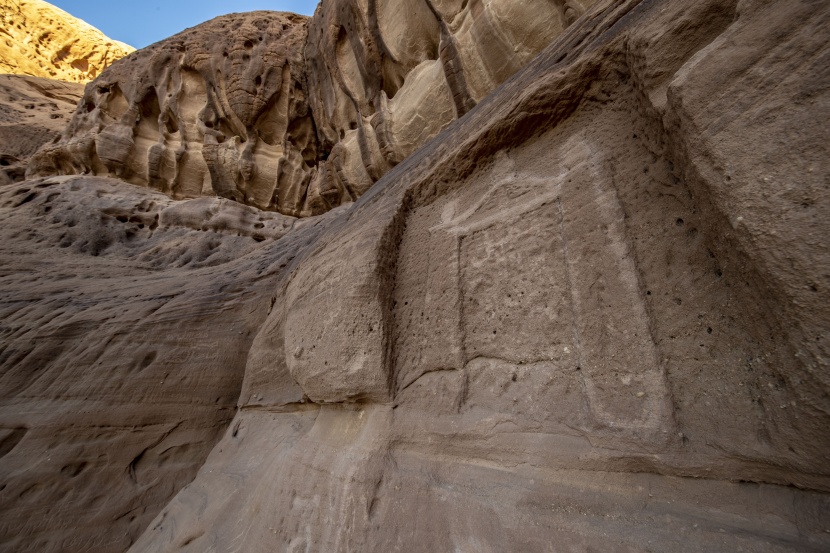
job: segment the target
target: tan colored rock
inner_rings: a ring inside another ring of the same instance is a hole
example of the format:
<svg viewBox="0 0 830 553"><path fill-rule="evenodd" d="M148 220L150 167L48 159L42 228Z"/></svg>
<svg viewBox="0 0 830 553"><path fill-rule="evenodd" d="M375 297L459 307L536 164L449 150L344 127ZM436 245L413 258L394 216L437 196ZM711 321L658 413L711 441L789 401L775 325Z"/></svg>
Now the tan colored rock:
<svg viewBox="0 0 830 553"><path fill-rule="evenodd" d="M511 0L431 2L427 0L403 0L364 3L354 0L323 3L311 23L306 50L311 105L323 149L331 149L330 162L337 170L318 174L319 179L330 178L325 187L341 190L341 198L357 198L365 191L366 183L375 181L466 112L529 61L563 31L595 0L515 2Z"/></svg>
<svg viewBox="0 0 830 553"><path fill-rule="evenodd" d="M0 182L20 181L24 178L27 159L45 144L57 139L68 122L83 93L83 85L21 75L0 75Z"/></svg>
<svg viewBox="0 0 830 553"><path fill-rule="evenodd" d="M182 202L116 180L74 176L29 181L0 188L0 230L3 234L0 310L0 549L55 551L84 550L125 551L172 496L193 477L234 414L251 340L271 307L267 298L292 254L284 239L296 220L220 198L201 198ZM306 226L304 240L314 237L315 228Z"/></svg>
<svg viewBox="0 0 830 553"><path fill-rule="evenodd" d="M107 37L100 31L85 22L42 0L0 0L0 18L2 22L3 36L0 40L0 73L27 75L71 82L83 83L93 80L112 63L135 50L131 46Z"/></svg>
<svg viewBox="0 0 830 553"><path fill-rule="evenodd" d="M814 193L827 168L827 128L819 123L830 105L819 30L830 23L830 9L812 2L697 3L600 2L570 36L557 42L464 119L395 168L347 212L331 222L300 262L254 343L237 418L196 478L157 518L132 551L170 551L179 545L222 550L500 551L603 550L611 546L634 551L738 550L782 551L830 545L823 528L830 512L827 426L826 287L819 286L828 257L818 237L827 236L828 196ZM784 110L760 128L756 115ZM741 108L722 118L740 91ZM757 83L777 83L774 94ZM807 208L794 198L810 196Z"/></svg>
<svg viewBox="0 0 830 553"><path fill-rule="evenodd" d="M0 188L0 429L0 548L9 550L188 551L822 551L830 548L830 439L830 334L827 237L830 223L827 46L830 6L809 0L599 1L543 52L462 117L393 168L357 201L320 216L296 219L216 197L181 200L103 177L49 177ZM440 10L462 9L443 1Z"/></svg>
<svg viewBox="0 0 830 553"><path fill-rule="evenodd" d="M382 176L519 69L572 22L592 1L538 2L529 7L505 1L441 5L439 10L423 0L363 4L354 0L326 2L309 24L303 17L264 12L224 16L149 47L110 69L87 92L84 103L60 142L41 151L30 167L29 177L85 172L115 176L181 198L212 194L293 216L315 215L358 198Z"/></svg>
<svg viewBox="0 0 830 553"><path fill-rule="evenodd" d="M305 100L302 49L306 35L306 17L274 12L255 12L221 17L134 53L109 69L87 89L83 101L60 143L46 147L32 161L29 174L69 174L86 172L117 176L134 184L152 187L177 198L215 195L258 207L296 215L296 203L305 193L302 183L308 181L317 152L313 123Z"/></svg>

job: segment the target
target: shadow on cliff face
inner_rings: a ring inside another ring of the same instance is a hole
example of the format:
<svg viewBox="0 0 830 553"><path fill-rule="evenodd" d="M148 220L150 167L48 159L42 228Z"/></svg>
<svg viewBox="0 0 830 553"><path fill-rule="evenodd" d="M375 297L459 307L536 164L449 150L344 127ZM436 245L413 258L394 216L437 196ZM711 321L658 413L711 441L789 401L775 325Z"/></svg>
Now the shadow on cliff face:
<svg viewBox="0 0 830 553"><path fill-rule="evenodd" d="M133 550L305 550L542 551L560 548L642 550L822 550L828 547L826 296L826 129L816 123L829 106L821 29L830 24L830 9L811 2L646 2L599 2L529 65L385 175L353 205L302 220L213 198L180 201L108 179L60 177L3 188L4 331L2 427L27 430L2 460L6 513L24 531L3 534L9 547L124 549L136 538Z"/></svg>
<svg viewBox="0 0 830 553"><path fill-rule="evenodd" d="M0 193L0 207L3 211L2 323L0 429L4 548L52 550L124 550L177 491L192 478L234 414L250 346L270 307L268 300L291 258L316 234L314 223L288 237L297 220L213 197L181 202L116 180L93 177L57 177L4 186Z"/></svg>

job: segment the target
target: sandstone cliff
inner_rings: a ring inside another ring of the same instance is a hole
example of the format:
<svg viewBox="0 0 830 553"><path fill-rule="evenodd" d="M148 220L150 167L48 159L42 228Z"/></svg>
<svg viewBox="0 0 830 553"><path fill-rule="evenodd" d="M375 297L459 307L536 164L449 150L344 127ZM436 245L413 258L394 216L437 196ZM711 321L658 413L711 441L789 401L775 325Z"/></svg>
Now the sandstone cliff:
<svg viewBox="0 0 830 553"><path fill-rule="evenodd" d="M594 0L520 3L508 0L432 3L426 0L362 3L352 0L322 3L313 19L269 12L223 16L138 52L107 70L88 91L62 141L45 149L31 164L29 176L87 173L117 176L135 184L149 186L178 198L215 195L293 216L315 215L358 198L380 177L475 104L527 62L582 13Z"/></svg>
<svg viewBox="0 0 830 553"><path fill-rule="evenodd" d="M305 86L302 51L306 36L306 17L272 12L255 12L220 17L135 53L113 66L89 87L61 142L47 147L32 161L29 174L69 174L76 173L113 174L135 184L149 185L178 198L213 194L264 208L280 202L276 184L281 174L313 165L318 155L314 127L303 91Z"/></svg>
<svg viewBox="0 0 830 553"><path fill-rule="evenodd" d="M303 219L213 197L182 199L101 176L48 176L0 188L0 433L0 548L5 550L188 551L823 551L830 548L830 437L830 323L828 151L830 5L808 0L599 0L512 77L482 99L471 92L469 110L386 173L355 202ZM305 81L320 152L328 141L314 111L317 86ZM345 22L353 3L328 2L307 25L312 31L339 4ZM152 130L164 134L165 112L160 101Z"/></svg>
<svg viewBox="0 0 830 553"><path fill-rule="evenodd" d="M23 180L28 159L33 154L43 145L57 139L67 124L83 94L83 86L79 84L19 75L0 75L0 184Z"/></svg>
<svg viewBox="0 0 830 553"><path fill-rule="evenodd" d="M19 74L82 83L92 80L111 64L134 50L130 46L107 37L97 29L42 0L0 0L0 16L2 36L0 40L0 73Z"/></svg>

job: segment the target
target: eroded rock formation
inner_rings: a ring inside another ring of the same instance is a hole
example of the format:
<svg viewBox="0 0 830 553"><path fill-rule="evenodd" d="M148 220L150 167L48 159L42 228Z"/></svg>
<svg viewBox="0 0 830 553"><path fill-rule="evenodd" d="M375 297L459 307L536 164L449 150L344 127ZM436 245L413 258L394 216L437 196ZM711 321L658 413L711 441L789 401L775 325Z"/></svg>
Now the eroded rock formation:
<svg viewBox="0 0 830 553"><path fill-rule="evenodd" d="M379 178L466 112L529 61L585 11L595 0L540 1L484 0L402 0L361 2L342 1L322 3L310 25L306 51L311 106L323 151L330 153L309 186L323 197L308 208L315 214L343 201L360 197Z"/></svg>
<svg viewBox="0 0 830 553"><path fill-rule="evenodd" d="M134 50L131 46L108 38L97 29L42 0L0 0L0 18L3 34L0 44L0 73L28 75L71 82L84 83L94 79L111 64Z"/></svg>
<svg viewBox="0 0 830 553"><path fill-rule="evenodd" d="M7 550L188 551L821 551L830 548L830 438L828 226L830 79L827 63L830 5L809 0L599 1L518 73L382 177L358 202L302 220L217 198L178 200L113 179L90 176L49 177L2 187L0 355L0 544Z"/></svg>
<svg viewBox="0 0 830 553"><path fill-rule="evenodd" d="M28 158L46 143L58 139L73 113L83 94L83 86L79 84L27 76L15 75L0 75L0 184L24 179Z"/></svg>
<svg viewBox="0 0 830 553"><path fill-rule="evenodd" d="M470 108L523 65L566 28L593 1L515 3L511 0L432 3L428 0L370 3L341 0L322 4L313 19L270 12L226 15L140 51L107 71L91 87L62 141L44 150L31 164L29 176L87 173L117 176L135 184L149 186L178 198L215 194L257 207L295 216L316 215L360 197L376 180Z"/></svg>
<svg viewBox="0 0 830 553"><path fill-rule="evenodd" d="M277 176L317 158L317 143L305 98L302 50L306 35L306 17L272 12L255 12L220 17L135 53L109 69L89 87L60 143L48 146L31 161L29 174L112 174L135 184L147 185L178 198L213 194L264 208L278 208Z"/></svg>

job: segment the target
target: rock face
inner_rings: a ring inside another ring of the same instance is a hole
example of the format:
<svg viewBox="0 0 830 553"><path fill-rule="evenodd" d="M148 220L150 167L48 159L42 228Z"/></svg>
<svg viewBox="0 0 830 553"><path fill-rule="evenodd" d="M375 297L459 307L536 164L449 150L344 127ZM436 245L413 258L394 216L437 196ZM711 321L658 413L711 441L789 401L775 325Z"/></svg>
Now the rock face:
<svg viewBox="0 0 830 553"><path fill-rule="evenodd" d="M516 2L512 0L410 0L374 1L342 0L322 3L309 27L309 38L305 49L311 107L323 151L329 153L309 186L322 197L307 207L308 213L319 213L345 200L358 198L378 179L472 107L534 57L596 0L584 0Z"/></svg>
<svg viewBox="0 0 830 553"><path fill-rule="evenodd" d="M0 188L0 336L0 533L3 550L190 551L822 551L830 548L830 437L830 333L828 147L830 100L827 35L830 5L808 0L599 1L526 66L446 128L390 170L356 202L304 220L213 197L179 200L108 177L70 176L41 178Z"/></svg>
<svg viewBox="0 0 830 553"><path fill-rule="evenodd" d="M314 128L303 93L305 79L301 53L306 35L306 17L272 12L255 12L220 17L135 53L113 66L89 87L60 143L48 146L31 161L29 174L68 174L79 173L112 174L134 184L149 185L176 198L216 195L265 208L279 201L276 175L287 172L292 161L303 165L317 156Z"/></svg>
<svg viewBox="0 0 830 553"><path fill-rule="evenodd" d="M214 195L293 216L317 215L358 198L385 173L468 110L558 36L593 1L515 3L511 0L431 3L427 0L361 3L355 0L322 3L314 19L270 12L226 15L140 51L105 72L88 91L62 141L45 149L31 164L29 176L87 173L117 176L132 183L151 187L179 198Z"/></svg>
<svg viewBox="0 0 830 553"><path fill-rule="evenodd" d="M133 47L107 37L97 29L42 0L0 0L0 17L4 36L0 42L0 73L28 75L71 82L84 83L96 78L100 73L115 61L134 51Z"/></svg>
<svg viewBox="0 0 830 553"><path fill-rule="evenodd" d="M63 177L2 187L3 233L2 268L0 408L0 520L0 550L77 551L125 551L175 492L194 477L200 465L234 415L251 342L269 311L273 285L294 254L287 244L297 238L294 250L315 235L314 227L286 237L296 221L274 213L260 212L226 199L204 198L184 203L113 180Z"/></svg>
<svg viewBox="0 0 830 553"><path fill-rule="evenodd" d="M58 138L69 120L83 94L83 85L21 75L0 75L0 183L23 180L27 159L46 143Z"/></svg>

